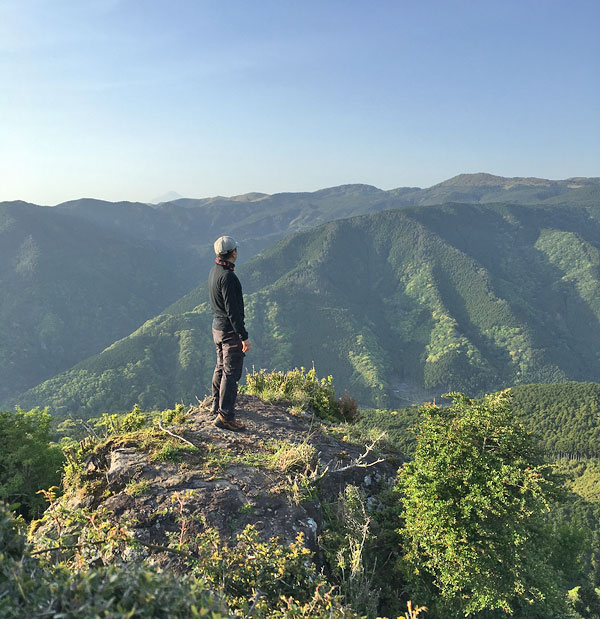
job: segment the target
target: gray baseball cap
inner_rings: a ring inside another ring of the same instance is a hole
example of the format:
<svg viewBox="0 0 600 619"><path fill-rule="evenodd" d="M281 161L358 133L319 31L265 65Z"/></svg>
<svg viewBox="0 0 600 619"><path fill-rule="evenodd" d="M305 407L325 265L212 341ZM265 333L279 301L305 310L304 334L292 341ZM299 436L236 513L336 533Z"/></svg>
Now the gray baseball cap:
<svg viewBox="0 0 600 619"><path fill-rule="evenodd" d="M219 255L223 255L228 253L232 251L238 247L237 243L232 237L228 236L221 236L216 240L214 244L214 248L215 254Z"/></svg>

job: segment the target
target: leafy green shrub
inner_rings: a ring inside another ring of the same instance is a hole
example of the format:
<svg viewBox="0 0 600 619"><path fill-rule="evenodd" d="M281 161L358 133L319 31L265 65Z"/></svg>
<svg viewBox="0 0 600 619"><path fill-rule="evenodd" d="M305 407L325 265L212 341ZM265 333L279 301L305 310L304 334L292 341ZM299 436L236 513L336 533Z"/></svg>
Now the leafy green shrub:
<svg viewBox="0 0 600 619"><path fill-rule="evenodd" d="M336 400L332 377L319 379L314 368L307 371L303 367L285 372L278 371L268 372L262 369L258 372L254 371L246 375L246 392L260 397L266 401L284 403L296 407L310 410L323 419L338 420L342 418L340 406Z"/></svg>
<svg viewBox="0 0 600 619"><path fill-rule="evenodd" d="M37 517L44 507L44 500L37 494L39 490L59 483L64 459L61 449L51 441L50 423L52 418L47 412L36 409L26 411L19 408L13 413L0 411L0 445L2 445L2 456L0 460L0 499L10 503L25 517L29 519Z"/></svg>
<svg viewBox="0 0 600 619"><path fill-rule="evenodd" d="M146 413L136 404L130 413L122 414L111 414L111 415L104 413L98 420L91 420L95 427L99 429L104 429L105 435L109 435L122 434L136 431L148 425L150 416Z"/></svg>
<svg viewBox="0 0 600 619"><path fill-rule="evenodd" d="M160 412L160 416L161 420L165 423L183 424L186 420L186 416L184 404L176 404L175 409L168 409Z"/></svg>
<svg viewBox="0 0 600 619"><path fill-rule="evenodd" d="M231 608L246 613L254 605L253 616L268 617L277 616L274 612L286 608L291 597L297 609L313 602L312 610L316 613L325 612L328 604L336 603L338 607L342 606L340 599L332 596L322 598L315 602L315 596L321 588L330 589L323 576L319 574L311 558L311 552L304 546L302 534L289 546L280 545L276 537L266 542L260 541L258 531L250 525L237 538L237 542L232 549L222 544L215 530L209 529L197 538L196 546L200 559L195 568L195 574L203 576L212 587L220 590Z"/></svg>
<svg viewBox="0 0 600 619"><path fill-rule="evenodd" d="M21 559L25 551L25 539L23 533L24 524L22 518L15 518L6 505L0 501L0 563L3 567L8 564L12 560L16 561Z"/></svg>
<svg viewBox="0 0 600 619"><path fill-rule="evenodd" d="M24 617L103 617L117 619L149 617L157 618L188 617L210 617L216 619L230 616L226 608L203 581L192 576L178 576L139 564L124 564L71 571L63 565L54 566L45 561L46 552L34 556L25 542L21 528L4 505L0 503L0 616L7 619L20 619Z"/></svg>
<svg viewBox="0 0 600 619"><path fill-rule="evenodd" d="M454 404L446 408L430 405L422 408L414 460L405 465L399 476L399 489L403 492L404 522L401 532L406 544L404 562L418 598L428 600L434 608L437 601L430 596L441 598L444 616L470 616L478 612L498 609L510 614L519 606L526 617L546 617L560 611L556 590L558 576L548 564L552 548L543 523L543 516L557 492L549 466L544 464L540 450L529 434L513 420L507 393L503 392L472 401L462 394L450 394Z"/></svg>

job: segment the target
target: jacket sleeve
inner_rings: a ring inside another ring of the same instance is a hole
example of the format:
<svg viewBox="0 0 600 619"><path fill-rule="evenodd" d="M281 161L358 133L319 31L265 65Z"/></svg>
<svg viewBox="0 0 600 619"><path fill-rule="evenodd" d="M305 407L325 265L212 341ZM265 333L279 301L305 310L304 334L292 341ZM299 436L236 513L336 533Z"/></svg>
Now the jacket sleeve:
<svg viewBox="0 0 600 619"><path fill-rule="evenodd" d="M240 337L243 341L248 339L248 333L245 327L245 320L243 296L241 284L234 273L228 273L224 279L222 291L225 310L234 330Z"/></svg>

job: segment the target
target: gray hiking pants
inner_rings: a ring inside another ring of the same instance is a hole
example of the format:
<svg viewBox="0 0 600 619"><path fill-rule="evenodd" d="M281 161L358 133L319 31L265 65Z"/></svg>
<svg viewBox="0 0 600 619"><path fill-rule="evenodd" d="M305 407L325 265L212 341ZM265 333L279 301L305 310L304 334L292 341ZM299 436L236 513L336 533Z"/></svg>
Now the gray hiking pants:
<svg viewBox="0 0 600 619"><path fill-rule="evenodd" d="M212 408L215 413L220 412L225 418L231 418L235 416L235 404L238 388L238 383L242 374L243 362L245 355L242 351L241 339L237 333L220 331L212 329L213 338L216 348L217 360L212 381L212 395L213 401Z"/></svg>

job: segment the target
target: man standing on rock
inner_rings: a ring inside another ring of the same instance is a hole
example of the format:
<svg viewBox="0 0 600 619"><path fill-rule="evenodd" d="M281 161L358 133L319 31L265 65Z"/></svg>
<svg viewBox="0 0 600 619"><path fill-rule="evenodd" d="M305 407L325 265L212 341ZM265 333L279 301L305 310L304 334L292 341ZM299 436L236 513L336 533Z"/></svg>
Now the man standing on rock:
<svg viewBox="0 0 600 619"><path fill-rule="evenodd" d="M245 328L244 304L241 284L234 272L235 262L237 258L237 243L231 236L221 236L214 243L216 263L210 271L208 283L210 301L213 313L212 333L216 348L217 360L212 382L212 410L216 416L215 425L220 428L236 431L244 430L244 425L235 417L235 404L238 387L237 383L241 377L245 353L251 349L251 343Z"/></svg>

